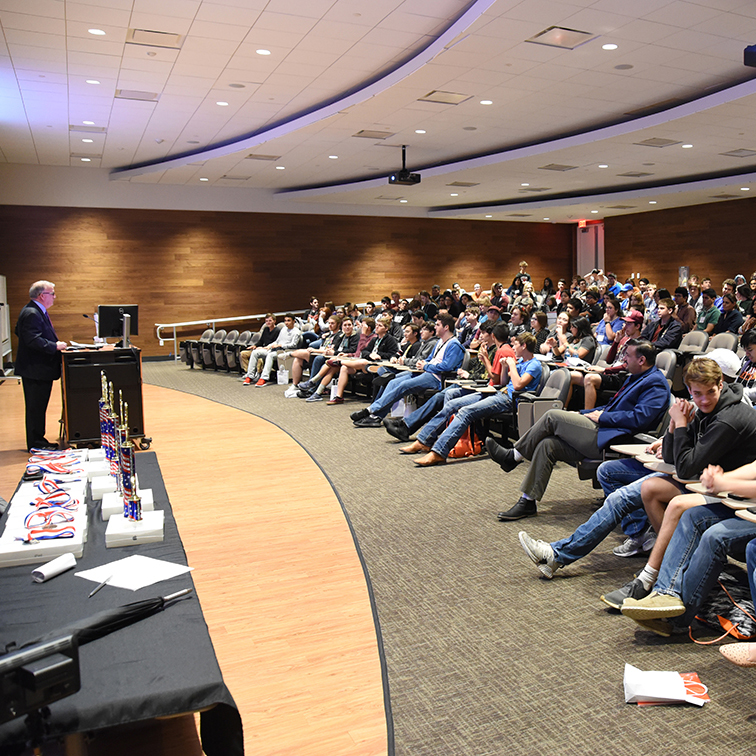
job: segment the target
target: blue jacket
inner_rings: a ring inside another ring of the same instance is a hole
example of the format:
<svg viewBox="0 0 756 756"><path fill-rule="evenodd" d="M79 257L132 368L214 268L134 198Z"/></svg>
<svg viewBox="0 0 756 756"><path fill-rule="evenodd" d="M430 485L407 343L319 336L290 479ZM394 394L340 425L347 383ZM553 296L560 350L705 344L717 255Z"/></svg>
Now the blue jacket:
<svg viewBox="0 0 756 756"><path fill-rule="evenodd" d="M620 390L607 405L595 409L602 411L598 424L597 445L603 449L619 437L651 430L660 422L670 403L670 389L667 380L658 368L655 366L640 374L628 376ZM580 414L587 414L596 410L583 410Z"/></svg>
<svg viewBox="0 0 756 756"><path fill-rule="evenodd" d="M443 342L439 339L434 349L432 354L424 365L424 371L432 373L438 377L446 373L452 373L461 367L464 358L465 352L464 348L457 338L453 337L448 341L448 345L444 353L441 363L437 364L430 364L430 361L443 346Z"/></svg>

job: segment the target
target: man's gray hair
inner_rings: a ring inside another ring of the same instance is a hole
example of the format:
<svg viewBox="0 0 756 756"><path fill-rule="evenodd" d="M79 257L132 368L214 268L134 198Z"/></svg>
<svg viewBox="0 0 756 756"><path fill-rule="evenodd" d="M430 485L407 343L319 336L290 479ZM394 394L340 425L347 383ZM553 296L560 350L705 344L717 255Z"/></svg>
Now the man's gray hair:
<svg viewBox="0 0 756 756"><path fill-rule="evenodd" d="M29 296L31 300L36 300L41 294L41 293L47 289L55 289L55 284L51 282L45 280L41 280L36 282L30 287Z"/></svg>

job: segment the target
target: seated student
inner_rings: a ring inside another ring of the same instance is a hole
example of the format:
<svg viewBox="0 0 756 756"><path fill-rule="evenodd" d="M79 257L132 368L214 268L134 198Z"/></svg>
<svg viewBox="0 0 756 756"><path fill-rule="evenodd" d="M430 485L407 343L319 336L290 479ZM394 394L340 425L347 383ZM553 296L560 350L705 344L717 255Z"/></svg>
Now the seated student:
<svg viewBox="0 0 756 756"><path fill-rule="evenodd" d="M586 318L578 317L570 322L570 332L566 339L560 338L559 346L552 348L553 355L562 359L570 357L576 357L590 363L594 358L598 347L589 322Z"/></svg>
<svg viewBox="0 0 756 756"><path fill-rule="evenodd" d="M404 337L400 344L400 355L389 360L399 365L413 365L417 360L421 348L425 348L425 357L430 351L427 347L427 338L424 342L420 337L421 330L411 323L404 326L403 333ZM396 377L398 370L387 366L382 366L378 371L377 377L372 381L373 401L381 395L386 385ZM427 323L422 328L426 329ZM433 333L433 327L429 331Z"/></svg>
<svg viewBox="0 0 756 756"><path fill-rule="evenodd" d="M462 343L465 348L470 348L479 328L479 321L480 309L475 305L470 305L457 322L457 328L455 332L459 341Z"/></svg>
<svg viewBox="0 0 756 756"><path fill-rule="evenodd" d="M549 335L548 326L548 317L545 312L539 310L531 313L530 325L530 329L536 339L536 352L540 354L540 348L545 342Z"/></svg>
<svg viewBox="0 0 756 756"><path fill-rule="evenodd" d="M386 361L399 354L398 342L390 332L392 322L390 317L383 317L375 320L375 331L373 336L361 353L359 359L342 359L339 372L338 385L336 393L327 403L329 405L344 404L343 394L350 377L358 372L367 373L366 368L371 362ZM318 401L310 396L307 401Z"/></svg>
<svg viewBox="0 0 756 756"><path fill-rule="evenodd" d="M714 304L716 295L712 288L704 288L701 293L702 309L697 319L696 326L696 330L705 332L710 336L713 332L714 328L718 322L720 317L720 312Z"/></svg>
<svg viewBox="0 0 756 756"><path fill-rule="evenodd" d="M614 331L614 340L604 360L610 365L604 368L594 364L585 369L589 372L571 371L571 386L583 386L585 394L585 409L589 410L595 408L597 397L599 391L615 394L621 387L627 377L626 356L626 347L628 340L640 338L640 325L644 317L639 313L632 311L620 321L625 322L623 327Z"/></svg>
<svg viewBox="0 0 756 756"><path fill-rule="evenodd" d="M712 359L695 359L686 368L684 379L694 403L678 399L670 410L670 423L663 440L662 451L664 461L675 465L677 475L685 479L696 477L710 464L720 464L729 471L756 457L756 412L741 401L743 392L738 386L723 383L721 369ZM644 507L658 536L647 565L639 576L621 588L601 597L604 602L615 608L620 608L628 598L641 598L649 594L657 574L675 523L690 501L683 501L670 510L667 505L686 489L669 475L653 473L641 477L611 494L600 509L570 536L552 544L533 540L525 533L521 534L520 541L529 557L538 565L542 573L552 572L588 554L610 533L623 517Z"/></svg>
<svg viewBox="0 0 756 756"><path fill-rule="evenodd" d="M538 386L542 373L541 363L533 355L536 339L529 333L525 332L516 337L513 346L515 356L505 357L507 386L492 394L480 394L476 392L445 402L443 409L425 425L414 444L423 448L428 452L414 463L419 466L424 467L445 463L449 453L470 425L484 418L511 411L514 403L514 391L522 391ZM496 354L507 345L501 342L497 331L503 324L494 327L494 337L500 347Z"/></svg>
<svg viewBox="0 0 756 756"><path fill-rule="evenodd" d="M743 386L744 394L752 404L756 403L756 330L751 330L744 332L740 342L740 346L745 352L743 359L736 378L736 382Z"/></svg>
<svg viewBox="0 0 756 756"><path fill-rule="evenodd" d="M333 377L338 374L341 364L341 359L359 357L362 351L373 337L375 322L373 318L364 318L361 324L359 334L355 329L353 321L349 318L345 318L341 325L343 337L333 357L327 357L317 372L312 372L308 381L300 383L295 396L312 402L321 401L324 393Z"/></svg>
<svg viewBox="0 0 756 756"><path fill-rule="evenodd" d="M385 417L382 423L389 434L400 441L407 442L413 434L440 410L444 403L447 393L458 388L459 384L450 380L443 389L435 393L414 411L405 417ZM491 378L492 362L496 362L495 355L497 348L493 335L495 324L485 321L480 327L480 345L477 351L472 353L467 370L461 368L457 369L457 379L486 383ZM358 421L365 416L361 410L350 415L353 421ZM429 323L427 327L433 332L433 325Z"/></svg>
<svg viewBox="0 0 756 756"><path fill-rule="evenodd" d="M540 348L541 354L546 355L553 353L554 348L559 346L565 340L569 334L570 318L566 311L558 314L554 328L550 331L546 339L542 344Z"/></svg>
<svg viewBox="0 0 756 756"><path fill-rule="evenodd" d="M294 359L292 365L292 387L298 387L301 381L304 366L311 365L310 371L312 375L316 374L325 360L326 356L333 356L338 349L342 336L340 328L342 321L337 315L331 315L327 322L327 330L318 341L311 343L307 348L295 350L291 354Z"/></svg>
<svg viewBox="0 0 756 756"><path fill-rule="evenodd" d="M557 315L567 311L567 307L571 300L570 293L568 288L564 288L559 291L558 298L558 303L556 309Z"/></svg>
<svg viewBox="0 0 756 756"><path fill-rule="evenodd" d="M712 332L712 336L716 335L720 333L729 332L737 335L744 322L744 318L737 306L737 300L734 294L727 292L721 296L721 315Z"/></svg>
<svg viewBox="0 0 756 756"><path fill-rule="evenodd" d="M748 285L743 284L738 286L735 292L736 298L738 302L738 308L743 315L745 320L746 319L753 316L753 308L754 304L753 297L753 293Z"/></svg>
<svg viewBox="0 0 756 756"><path fill-rule="evenodd" d="M613 297L604 297L604 304L605 310L603 315L596 328L596 340L600 346L605 346L614 342L614 332L620 330L623 325L619 302Z"/></svg>
<svg viewBox="0 0 756 756"><path fill-rule="evenodd" d="M675 306L673 300L668 298L659 299L656 312L659 319L646 325L640 337L651 342L658 351L666 349L677 349L680 345L683 336L681 324L673 316Z"/></svg>
<svg viewBox="0 0 756 756"><path fill-rule="evenodd" d="M405 372L396 377L389 385L380 399L372 403L368 408L353 415L352 419L358 427L381 427L383 419L389 412L394 403L405 396L422 392L428 389L441 390L443 377L447 374L454 374L462 364L464 356L464 349L454 335L454 317L447 313L441 313L436 317L435 330L438 341L429 360L417 362L416 368L419 372Z"/></svg>
<svg viewBox="0 0 756 756"><path fill-rule="evenodd" d="M431 288L430 297L433 302L440 308L442 303L442 297L441 288L439 284L434 284Z"/></svg>
<svg viewBox="0 0 756 756"><path fill-rule="evenodd" d="M284 326L279 332L274 342L264 347L257 346L250 356L248 370L243 381L243 385L254 385L258 387L263 387L268 383L273 366L274 361L279 353L296 348L300 340L301 332L295 323L295 319L293 313L287 313L284 317ZM264 367L255 384L253 380L253 374L256 374L257 359L264 359Z"/></svg>
<svg viewBox="0 0 756 756"><path fill-rule="evenodd" d="M681 325L683 335L695 329L696 321L696 315L695 308L691 306L688 302L689 293L686 287L682 286L675 289L673 298L675 305L675 310L673 316Z"/></svg>
<svg viewBox="0 0 756 756"><path fill-rule="evenodd" d="M509 297L503 292L503 283L499 282L494 282L491 287L491 295L490 300L491 304L500 308L504 311L508 309L510 301Z"/></svg>
<svg viewBox="0 0 756 756"><path fill-rule="evenodd" d="M267 347L275 342L283 325L276 325L275 317L272 313L268 313L265 317L263 326L259 332L260 337L255 345L247 349L243 350L240 354L240 363L242 372L247 375L251 356L257 347ZM256 381L259 377L256 370L256 365L252 365L253 369L249 376Z"/></svg>
<svg viewBox="0 0 756 756"><path fill-rule="evenodd" d="M522 497L511 509L499 513L498 518L504 522L537 515L537 503L545 492L553 468L557 461L577 462L582 459L600 457L601 451L616 439L653 428L661 419L669 406L670 388L662 373L655 367L656 351L648 342L632 340L628 342L626 356L628 377L618 393L606 406L590 411L585 410L580 413L561 410L550 410L518 440L513 449L504 449L490 436L486 441L486 447L492 459L506 472L510 472L525 459L532 461L521 485Z"/></svg>
<svg viewBox="0 0 756 756"><path fill-rule="evenodd" d="M509 325L509 335L510 341L528 330L527 325L524 319L524 312L520 306L515 305L512 310Z"/></svg>
<svg viewBox="0 0 756 756"><path fill-rule="evenodd" d="M584 300L585 304L580 314L583 317L587 317L589 321L592 325L603 321L604 311L603 307L598 303L599 295L598 289L593 288L586 290Z"/></svg>
<svg viewBox="0 0 756 756"><path fill-rule="evenodd" d="M426 319L433 320L438 312L438 307L432 300L428 291L423 290L419 294L420 301L422 310Z"/></svg>

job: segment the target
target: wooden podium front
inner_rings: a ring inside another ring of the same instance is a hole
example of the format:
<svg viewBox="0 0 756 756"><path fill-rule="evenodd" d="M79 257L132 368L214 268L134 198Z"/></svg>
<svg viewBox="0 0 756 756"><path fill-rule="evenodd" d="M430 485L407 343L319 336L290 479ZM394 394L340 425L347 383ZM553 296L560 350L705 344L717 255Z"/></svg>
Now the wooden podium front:
<svg viewBox="0 0 756 756"><path fill-rule="evenodd" d="M119 389L122 393L124 402L128 404L129 435L133 439L144 438L141 363L141 351L136 347L126 348L111 348L64 351L62 355L63 440L71 445L99 443L101 437L100 432L98 401L102 395L101 382L101 371L105 372L108 382L114 385L116 412L120 410L118 403Z"/></svg>

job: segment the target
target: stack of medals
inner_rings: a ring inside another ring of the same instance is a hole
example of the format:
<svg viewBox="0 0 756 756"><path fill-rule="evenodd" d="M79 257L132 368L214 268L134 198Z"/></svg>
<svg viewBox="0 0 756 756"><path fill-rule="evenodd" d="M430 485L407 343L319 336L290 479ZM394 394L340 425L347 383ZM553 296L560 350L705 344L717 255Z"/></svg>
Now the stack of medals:
<svg viewBox="0 0 756 756"><path fill-rule="evenodd" d="M137 494L135 475L135 457L133 443L129 440L128 427L128 404L123 402L121 394L121 424L117 429L120 469L119 490L123 494L124 510L124 517L132 521L142 521L142 514L141 499Z"/></svg>

